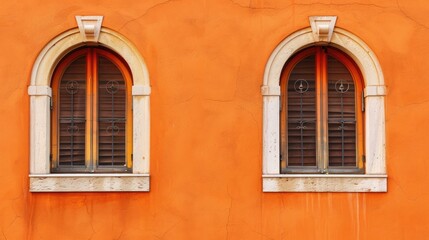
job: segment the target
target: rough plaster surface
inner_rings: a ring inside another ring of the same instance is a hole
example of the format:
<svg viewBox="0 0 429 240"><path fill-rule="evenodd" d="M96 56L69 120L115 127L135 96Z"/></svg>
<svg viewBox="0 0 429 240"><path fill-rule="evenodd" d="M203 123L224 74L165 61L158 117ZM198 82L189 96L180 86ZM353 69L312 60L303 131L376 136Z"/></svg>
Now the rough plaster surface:
<svg viewBox="0 0 429 240"><path fill-rule="evenodd" d="M429 235L429 198L426 150L429 136L426 131L429 105L426 57L429 53L427 21L427 1L355 0L307 0L303 1L275 0L256 1L242 0L227 1L155 0L129 2L116 0L102 2L89 0L61 1L47 0L41 2L28 1L2 1L0 9L0 25L2 30L0 68L1 93L0 114L0 160L0 239L88 239L213 240L358 239L421 239ZM386 151L389 180L387 193L262 193L261 173L262 169L262 98L260 93L265 65L274 47L292 32L308 27L308 15L338 15L337 26L354 33L369 45L380 61L388 90L386 98ZM146 62L151 78L151 190L145 193L29 193L29 98L27 94L33 64L41 49L55 36L76 26L74 15L95 14L104 16L103 25L121 33L134 43Z"/></svg>

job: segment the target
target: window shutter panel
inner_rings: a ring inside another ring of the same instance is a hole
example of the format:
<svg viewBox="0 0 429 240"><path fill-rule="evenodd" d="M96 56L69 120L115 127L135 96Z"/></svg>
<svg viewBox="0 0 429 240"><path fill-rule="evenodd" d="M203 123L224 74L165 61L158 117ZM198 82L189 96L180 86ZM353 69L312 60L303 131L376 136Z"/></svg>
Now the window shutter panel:
<svg viewBox="0 0 429 240"><path fill-rule="evenodd" d="M290 75L287 86L287 111L286 115L287 123L287 155L288 166L316 166L316 102L315 79L315 56L312 55L303 59L295 66Z"/></svg>
<svg viewBox="0 0 429 240"><path fill-rule="evenodd" d="M86 99L86 63L85 56L82 56L71 63L64 72L59 85L59 156L59 160L58 164L64 166L85 166L85 121Z"/></svg>
<svg viewBox="0 0 429 240"><path fill-rule="evenodd" d="M125 152L126 148L125 128L126 122L126 89L124 78L117 66L105 57L99 56L98 65L98 94L99 98L98 121L98 130L99 134L98 145L98 164L101 166L125 166L126 162Z"/></svg>
<svg viewBox="0 0 429 240"><path fill-rule="evenodd" d="M329 166L334 167L355 167L357 163L356 154L356 123L355 86L352 76L346 67L340 62L331 56L328 56L328 102L329 154Z"/></svg>

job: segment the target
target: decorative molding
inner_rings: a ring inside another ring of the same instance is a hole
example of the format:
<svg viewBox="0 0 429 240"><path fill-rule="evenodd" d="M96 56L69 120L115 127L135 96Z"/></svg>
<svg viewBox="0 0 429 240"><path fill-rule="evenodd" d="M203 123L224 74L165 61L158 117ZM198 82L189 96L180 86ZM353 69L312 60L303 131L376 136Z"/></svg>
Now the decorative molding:
<svg viewBox="0 0 429 240"><path fill-rule="evenodd" d="M78 26L80 32L84 42L98 42L98 41L100 34L103 18L103 16L76 16L76 19Z"/></svg>
<svg viewBox="0 0 429 240"><path fill-rule="evenodd" d="M330 42L332 37L333 32L335 27L337 17L335 16L310 16L309 19L314 39L317 42Z"/></svg>

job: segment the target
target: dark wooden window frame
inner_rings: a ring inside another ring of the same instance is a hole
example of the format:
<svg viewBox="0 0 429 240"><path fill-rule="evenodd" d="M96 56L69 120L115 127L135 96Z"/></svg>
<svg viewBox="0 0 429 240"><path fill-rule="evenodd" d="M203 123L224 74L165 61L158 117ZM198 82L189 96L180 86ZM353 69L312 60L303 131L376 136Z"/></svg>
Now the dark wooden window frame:
<svg viewBox="0 0 429 240"><path fill-rule="evenodd" d="M363 79L358 67L351 58L344 53L332 47L327 47L315 46L303 50L293 56L286 64L282 72L281 81L280 126L280 141L281 139L280 151L281 155L280 164L281 173L303 174L307 173L338 174L343 174L364 173L365 166L364 145L364 109L362 101ZM287 116L287 86L290 75L296 65L302 60L311 55L315 55L315 70L314 70L316 86L316 161L316 166L288 166L288 156L287 141L288 137L287 128L288 121ZM328 118L328 90L327 86L328 82L327 59L328 55L334 58L346 67L352 77L355 87L355 107L356 129L356 165L351 167L338 167L328 166L329 161Z"/></svg>
<svg viewBox="0 0 429 240"><path fill-rule="evenodd" d="M132 79L130 71L124 60L116 54L107 49L96 47L86 47L74 51L63 58L56 68L54 72L51 84L52 88L51 127L51 172L64 173L127 173L132 172L132 97L131 91L132 85ZM115 65L122 75L125 86L125 164L118 166L102 166L98 164L98 143L99 139L98 120L99 108L98 89L98 66L99 56L106 59ZM86 81L85 126L85 162L84 166L60 166L59 163L59 104L60 99L59 94L59 87L62 77L66 70L74 61L83 56L86 58Z"/></svg>

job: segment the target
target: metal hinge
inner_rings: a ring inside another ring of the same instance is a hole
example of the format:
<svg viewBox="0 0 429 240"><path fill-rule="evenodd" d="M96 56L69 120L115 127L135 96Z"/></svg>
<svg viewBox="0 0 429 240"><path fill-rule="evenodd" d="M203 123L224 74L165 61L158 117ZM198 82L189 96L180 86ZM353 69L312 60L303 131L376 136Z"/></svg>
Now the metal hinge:
<svg viewBox="0 0 429 240"><path fill-rule="evenodd" d="M365 163L366 161L366 156L364 155L362 155L362 162Z"/></svg>
<svg viewBox="0 0 429 240"><path fill-rule="evenodd" d="M365 101L364 92L363 91L361 95L361 99L362 103L361 101L362 108L361 111L364 112L365 112Z"/></svg>
<svg viewBox="0 0 429 240"><path fill-rule="evenodd" d="M51 96L50 99L50 110L53 110L53 101Z"/></svg>

